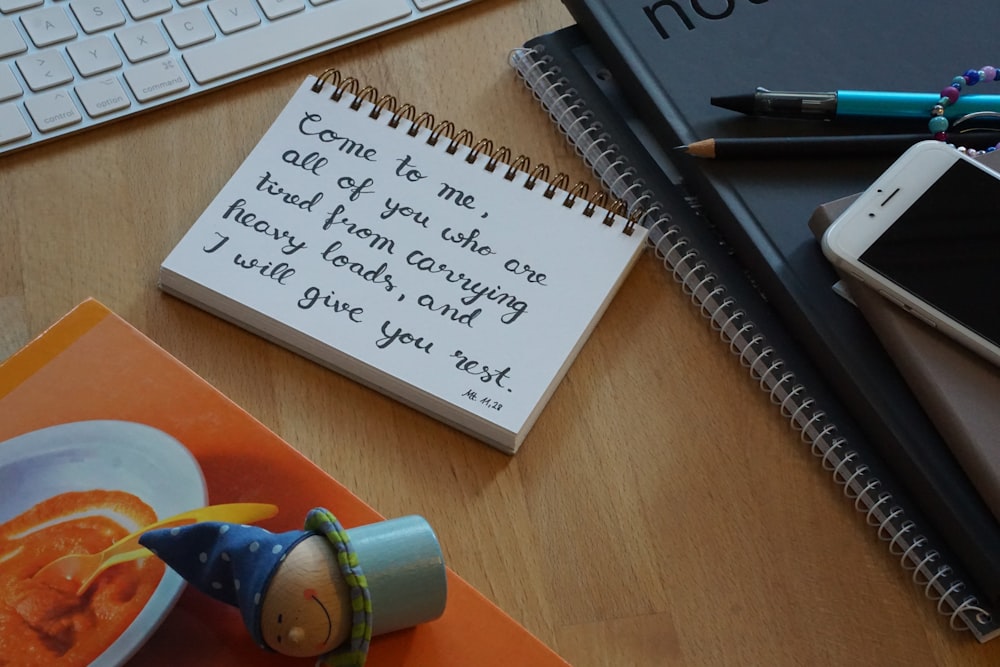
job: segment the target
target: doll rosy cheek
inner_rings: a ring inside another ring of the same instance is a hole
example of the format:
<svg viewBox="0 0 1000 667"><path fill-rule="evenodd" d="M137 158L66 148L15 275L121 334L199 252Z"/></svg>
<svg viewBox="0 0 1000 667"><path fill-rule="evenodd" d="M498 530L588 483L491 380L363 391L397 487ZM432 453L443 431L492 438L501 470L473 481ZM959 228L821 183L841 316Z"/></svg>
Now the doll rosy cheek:
<svg viewBox="0 0 1000 667"><path fill-rule="evenodd" d="M303 595L304 599L309 600L314 599L317 595L315 589L308 588L303 591Z"/></svg>

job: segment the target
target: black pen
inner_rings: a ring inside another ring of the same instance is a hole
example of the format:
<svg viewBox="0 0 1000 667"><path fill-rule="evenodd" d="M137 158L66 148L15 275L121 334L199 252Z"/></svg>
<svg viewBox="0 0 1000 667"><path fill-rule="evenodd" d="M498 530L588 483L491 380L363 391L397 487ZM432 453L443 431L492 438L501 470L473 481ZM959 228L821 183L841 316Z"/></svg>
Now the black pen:
<svg viewBox="0 0 1000 667"><path fill-rule="evenodd" d="M815 157L843 157L871 155L898 155L917 142L932 139L929 133L914 134L893 134L833 136L712 138L700 140L684 146L677 146L676 150L701 158L717 159ZM948 135L948 143L974 149L985 149L1000 143L1000 132L981 131Z"/></svg>
<svg viewBox="0 0 1000 667"><path fill-rule="evenodd" d="M935 93L890 92L842 90L831 92L801 92L773 91L759 87L752 94L711 97L711 105L752 116L761 116L828 120L839 117L921 118L929 120L932 107L940 101L940 95ZM963 95L946 108L947 118L956 118L975 112L1000 112L1000 95Z"/></svg>

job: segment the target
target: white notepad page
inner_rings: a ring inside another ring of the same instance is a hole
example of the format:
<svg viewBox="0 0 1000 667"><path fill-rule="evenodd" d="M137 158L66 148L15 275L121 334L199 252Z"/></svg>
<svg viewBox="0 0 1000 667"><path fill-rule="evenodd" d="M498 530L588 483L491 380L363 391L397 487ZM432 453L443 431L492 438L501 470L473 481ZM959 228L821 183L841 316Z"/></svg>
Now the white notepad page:
<svg viewBox="0 0 1000 667"><path fill-rule="evenodd" d="M242 165L164 261L160 278L163 289L405 402L509 452L516 450L637 257L647 232L616 215L609 227L603 208L585 216L589 201L552 188L542 179L528 190L529 174L518 170L510 181L506 164L489 171L490 151L482 146L471 164L472 149L443 133L433 146L426 123L411 137L412 122L404 118L394 128L389 110L373 118L371 102L352 109L353 95L331 98L337 87L308 78Z"/></svg>

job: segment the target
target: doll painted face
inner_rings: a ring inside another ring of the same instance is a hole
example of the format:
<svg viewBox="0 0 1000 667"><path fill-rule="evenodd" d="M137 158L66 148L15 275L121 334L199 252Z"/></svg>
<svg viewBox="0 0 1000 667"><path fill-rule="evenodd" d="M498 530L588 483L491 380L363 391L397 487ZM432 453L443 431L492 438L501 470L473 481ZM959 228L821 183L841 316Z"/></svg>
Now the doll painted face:
<svg viewBox="0 0 1000 667"><path fill-rule="evenodd" d="M263 641L276 652L295 657L308 657L321 655L331 651L345 642L349 636L352 621L349 590L338 566L334 550L327 539L319 535L313 535L296 544L276 570L261 601L260 631Z"/></svg>

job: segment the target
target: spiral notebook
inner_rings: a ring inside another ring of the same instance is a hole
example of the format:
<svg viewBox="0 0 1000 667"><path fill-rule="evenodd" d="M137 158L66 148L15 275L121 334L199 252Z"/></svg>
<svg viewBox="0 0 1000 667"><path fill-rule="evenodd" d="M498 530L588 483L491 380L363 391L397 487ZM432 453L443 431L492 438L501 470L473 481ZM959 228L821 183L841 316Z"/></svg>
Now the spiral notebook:
<svg viewBox="0 0 1000 667"><path fill-rule="evenodd" d="M712 105L711 97L750 93L755 85L780 90L884 89L898 91L939 90L938 82L992 58L993 25L1000 19L1000 4L969 0L955 0L947 5L952 16L976 15L977 20L966 25L937 20L937 4L924 0L908 3L906 12L893 0L798 0L794 2L730 3L731 11L687 13L677 10L683 3L664 3L652 14L643 11L641 0L564 0L564 4L657 143L671 151L684 183L779 314L885 460L991 602L1000 605L1000 523L983 500L860 311L830 290L838 278L805 223L820 204L864 190L896 157L892 155L789 157L765 160L699 159L671 148L709 137L831 135L873 131L870 118L859 126L846 119L815 123L799 119L749 117ZM892 131L926 131L926 119L892 119ZM875 83L871 75L873 62L886 63L894 74ZM946 55L923 47L927 43L948 43Z"/></svg>
<svg viewBox="0 0 1000 667"><path fill-rule="evenodd" d="M880 457L798 341L792 337L749 276L679 185L681 180L668 157L627 102L615 82L576 25L532 39L511 54L511 63L554 122L612 195L646 211L639 222L650 229L650 239L664 265L731 352L770 399L856 509L955 630L969 630L980 642L994 639L1000 632L990 601L897 480L897 475Z"/></svg>
<svg viewBox="0 0 1000 667"><path fill-rule="evenodd" d="M585 184L570 185L564 174L550 176L550 168L464 131L332 70L306 79L259 143L161 265L162 289L431 415L512 455L518 448L640 253L647 230L614 211L623 207L600 192L589 198Z"/></svg>

